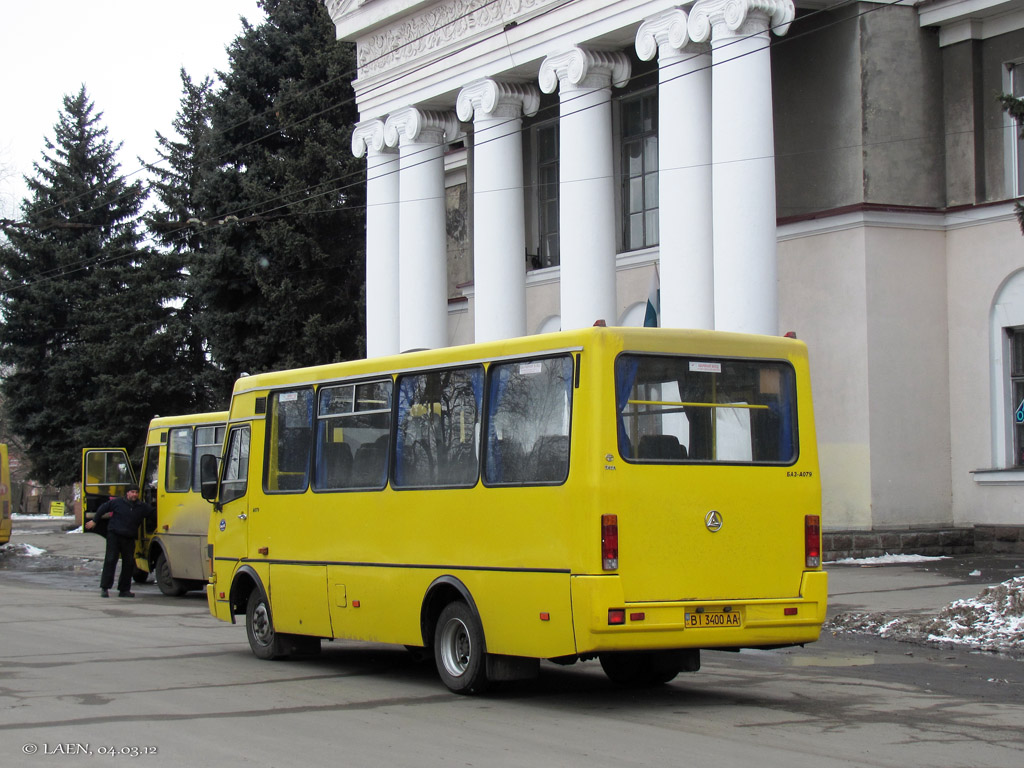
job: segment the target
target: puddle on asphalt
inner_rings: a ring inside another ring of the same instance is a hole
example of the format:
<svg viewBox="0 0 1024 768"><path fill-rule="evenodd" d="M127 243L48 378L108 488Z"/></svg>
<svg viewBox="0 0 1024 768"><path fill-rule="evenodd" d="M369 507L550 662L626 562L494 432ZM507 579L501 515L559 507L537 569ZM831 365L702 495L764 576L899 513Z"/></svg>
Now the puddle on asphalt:
<svg viewBox="0 0 1024 768"><path fill-rule="evenodd" d="M85 572L90 570L90 561L62 557L48 556L44 554L28 554L17 548L0 550L0 570L17 571L36 573L46 573Z"/></svg>
<svg viewBox="0 0 1024 768"><path fill-rule="evenodd" d="M784 663L788 666L797 667L825 667L838 668L864 666L870 666L876 663L876 657L860 655L855 656L841 655L831 655L810 657L795 655L786 658Z"/></svg>

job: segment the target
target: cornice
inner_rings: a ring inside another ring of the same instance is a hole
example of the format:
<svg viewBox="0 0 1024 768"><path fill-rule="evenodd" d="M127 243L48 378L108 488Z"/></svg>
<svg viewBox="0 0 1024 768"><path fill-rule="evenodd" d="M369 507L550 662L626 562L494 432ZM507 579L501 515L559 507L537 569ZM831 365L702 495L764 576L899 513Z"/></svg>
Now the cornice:
<svg viewBox="0 0 1024 768"><path fill-rule="evenodd" d="M499 28L529 10L556 3L560 0L448 0L383 26L367 36L359 39L357 49L357 64L360 77L367 77L387 70L421 56L426 52L440 50L487 31ZM360 0L348 0L349 3L358 4ZM336 21L342 17L331 14ZM343 3L347 0L334 0Z"/></svg>
<svg viewBox="0 0 1024 768"><path fill-rule="evenodd" d="M475 117L516 119L524 114L531 116L536 114L540 101L540 94L536 86L529 84L504 81L488 78L471 82L459 92L456 105L458 118L464 122L472 121Z"/></svg>
<svg viewBox="0 0 1024 768"><path fill-rule="evenodd" d="M539 72L539 82L541 89L546 93L553 93L557 88L569 86L577 88L605 88L610 86L623 87L628 83L631 70L630 62L626 55L617 51L597 50L576 46L565 51L547 56L542 63Z"/></svg>
<svg viewBox="0 0 1024 768"><path fill-rule="evenodd" d="M689 12L688 29L690 38L696 42L705 42L723 35L751 35L765 30L761 26L766 23L768 28L778 36L785 35L795 16L795 7L792 0L697 0Z"/></svg>

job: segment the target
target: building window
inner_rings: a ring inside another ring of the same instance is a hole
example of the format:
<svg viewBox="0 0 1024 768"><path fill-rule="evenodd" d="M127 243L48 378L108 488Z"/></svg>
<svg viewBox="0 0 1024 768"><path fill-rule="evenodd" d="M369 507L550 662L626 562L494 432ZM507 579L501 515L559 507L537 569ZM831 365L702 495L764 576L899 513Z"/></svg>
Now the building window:
<svg viewBox="0 0 1024 768"><path fill-rule="evenodd" d="M531 266L536 269L556 266L560 264L559 240L559 140L558 121L554 120L537 126L534 131L537 162L536 192L537 208L538 252Z"/></svg>
<svg viewBox="0 0 1024 768"><path fill-rule="evenodd" d="M1009 365L1011 400L1011 409L1007 415L1010 420L1010 427L1013 437L1013 457L1012 466L1019 467L1024 467L1024 327L1006 328L1009 339Z"/></svg>
<svg viewBox="0 0 1024 768"><path fill-rule="evenodd" d="M659 241L658 152L658 139L657 135L658 115L657 90L651 90L621 99L620 108L622 197L623 207L623 250L635 250L657 245Z"/></svg>
<svg viewBox="0 0 1024 768"><path fill-rule="evenodd" d="M1012 135L1008 138L1011 160L1011 173L1012 197L1019 197L1024 195L1024 139L1020 138L1024 127L1018 119L1010 118L1010 124L1012 128ZM1008 75L1007 91L1015 98L1024 99L1024 62L1018 62L1007 65Z"/></svg>

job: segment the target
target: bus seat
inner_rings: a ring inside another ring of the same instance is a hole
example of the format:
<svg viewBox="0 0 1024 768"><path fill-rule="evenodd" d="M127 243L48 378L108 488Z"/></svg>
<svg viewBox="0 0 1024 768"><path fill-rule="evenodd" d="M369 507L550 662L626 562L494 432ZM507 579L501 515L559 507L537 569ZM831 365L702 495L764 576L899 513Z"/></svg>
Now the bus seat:
<svg viewBox="0 0 1024 768"><path fill-rule="evenodd" d="M673 435L642 435L639 441L637 458L674 461L679 461L687 458L685 446L681 445L677 437Z"/></svg>
<svg viewBox="0 0 1024 768"><path fill-rule="evenodd" d="M529 477L523 478L528 482L554 482L564 480L567 474L567 469L569 453L569 437L562 435L549 435L538 438L531 453Z"/></svg>
<svg viewBox="0 0 1024 768"><path fill-rule="evenodd" d="M387 474L388 435L383 435L372 442L367 442L360 445L354 455L351 476L351 481L348 487L376 487L382 485Z"/></svg>
<svg viewBox="0 0 1024 768"><path fill-rule="evenodd" d="M353 466L353 454L349 444L342 442L329 442L324 445L324 466L325 472L324 487L331 488L343 488L348 486Z"/></svg>
<svg viewBox="0 0 1024 768"><path fill-rule="evenodd" d="M497 483L517 483L523 481L526 469L524 456L519 442L511 439L499 439L493 441L490 455L488 459L488 480Z"/></svg>
<svg viewBox="0 0 1024 768"><path fill-rule="evenodd" d="M439 478L443 484L460 485L474 484L479 474L479 463L476 451L472 442L456 444L448 456L446 478Z"/></svg>

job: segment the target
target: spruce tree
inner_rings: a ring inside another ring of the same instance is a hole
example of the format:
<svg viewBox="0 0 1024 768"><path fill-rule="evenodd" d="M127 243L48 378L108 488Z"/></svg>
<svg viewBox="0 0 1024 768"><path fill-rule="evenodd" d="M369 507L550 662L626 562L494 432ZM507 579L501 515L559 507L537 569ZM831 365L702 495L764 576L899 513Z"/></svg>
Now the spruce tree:
<svg viewBox="0 0 1024 768"><path fill-rule="evenodd" d="M37 480L69 485L79 475L81 448L90 445L122 445L136 449L144 437L146 423L158 411L173 414L181 401L182 387L170 363L178 343L167 332L167 280L174 266L142 244L137 222L146 194L140 181L128 182L120 172L115 147L83 86L75 96L66 96L53 135L28 181L30 196L21 204L22 220L4 225L8 242L0 251L0 362L6 370L2 391L14 431L22 437Z"/></svg>
<svg viewBox="0 0 1024 768"><path fill-rule="evenodd" d="M180 73L183 88L179 111L172 125L178 137L172 139L156 132L160 162L145 165L153 178L149 188L155 193L156 205L145 217L149 230L176 270L177 299L173 302L168 322L173 334L183 342L178 354L177 367L183 378L191 383L194 411L202 411L226 407L234 378L212 364L207 343L200 329L199 318L202 309L197 296L198 286L189 269L209 246L208 225L205 221L205 212L199 201L199 194L203 181L212 171L209 105L214 82L208 77L196 84L183 68Z"/></svg>
<svg viewBox="0 0 1024 768"><path fill-rule="evenodd" d="M364 280L364 165L351 154L351 130L357 118L351 81L355 73L354 45L337 42L329 15L320 0L263 0L267 21L255 27L247 25L229 48L230 68L220 75L224 86L210 99L215 170L203 186L203 204L213 242L193 268L201 287L203 332L209 340L214 361L232 374L320 363L363 356L361 291Z"/></svg>

